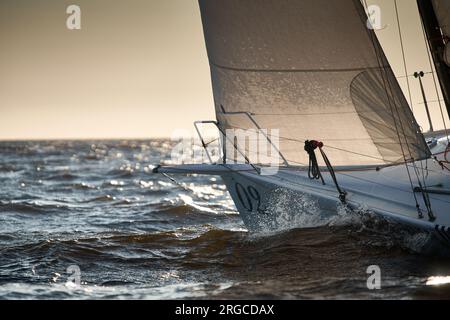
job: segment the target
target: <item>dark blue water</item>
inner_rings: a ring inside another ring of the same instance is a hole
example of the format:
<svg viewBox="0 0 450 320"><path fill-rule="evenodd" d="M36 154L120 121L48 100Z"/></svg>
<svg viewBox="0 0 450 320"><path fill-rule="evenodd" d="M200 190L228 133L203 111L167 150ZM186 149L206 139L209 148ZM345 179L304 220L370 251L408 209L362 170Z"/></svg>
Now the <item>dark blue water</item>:
<svg viewBox="0 0 450 320"><path fill-rule="evenodd" d="M168 141L0 142L0 299L88 299L117 298L144 299L179 298L280 298L285 299L308 298L383 298L387 299L442 298L450 297L448 286L431 286L426 284L431 276L450 276L450 259L419 254L425 235L391 236L399 232L381 223L356 217L330 225L317 224L314 228L289 230L256 234L247 232L223 184L218 178L197 176L177 177L180 186L161 176L150 173L153 165L169 160L171 145ZM367 289L367 268L371 265L379 265L381 272L381 290Z"/></svg>

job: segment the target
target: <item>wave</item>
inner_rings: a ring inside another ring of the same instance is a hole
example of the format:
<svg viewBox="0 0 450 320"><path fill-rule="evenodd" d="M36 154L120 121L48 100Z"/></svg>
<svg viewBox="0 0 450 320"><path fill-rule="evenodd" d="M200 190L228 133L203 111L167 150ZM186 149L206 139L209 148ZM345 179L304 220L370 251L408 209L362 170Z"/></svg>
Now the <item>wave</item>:
<svg viewBox="0 0 450 320"><path fill-rule="evenodd" d="M83 201L84 203L99 202L109 202L114 201L117 199L113 196L108 194L104 195L103 195L88 199Z"/></svg>
<svg viewBox="0 0 450 320"><path fill-rule="evenodd" d="M73 174L69 172L60 172L56 174L51 174L43 178L46 180L53 181L62 181L75 180L81 178L77 175Z"/></svg>
<svg viewBox="0 0 450 320"><path fill-rule="evenodd" d="M43 203L40 201L23 201L19 202L11 201L12 202L4 201L0 201L0 210L4 212L22 213L29 214L45 214L57 212L63 212L69 209L68 205L56 204Z"/></svg>
<svg viewBox="0 0 450 320"><path fill-rule="evenodd" d="M2 158L0 177L3 186L0 190L0 224L5 228L0 237L0 298L11 297L50 298L97 297L101 298L118 296L129 297L147 297L157 291L165 297L174 298L182 292L188 297L202 296L225 298L258 297L282 298L361 297L371 297L366 287L367 266L377 264L383 269L383 292L373 293L374 297L391 297L393 292L404 294L417 287L417 280L432 275L438 270L446 275L450 269L450 261L419 256L414 253L429 249L429 235L410 230L400 230L390 222L377 220L362 208L359 212L348 212L343 208L332 216L319 210L311 199L277 191L269 206L281 215L275 226L268 225L265 232L247 232L226 191L209 185L218 181L205 177L176 177L184 189L157 175L150 174L150 166L170 157L170 144L166 141L150 141L54 142L0 143ZM74 264L80 266L86 291L74 292L65 287L67 267ZM217 283L233 284L214 294ZM207 283L198 286L190 283ZM24 285L15 287L21 281Z"/></svg>
<svg viewBox="0 0 450 320"><path fill-rule="evenodd" d="M75 184L71 184L70 187L76 190L91 190L100 189L94 185L86 184L88 183L73 183Z"/></svg>
<svg viewBox="0 0 450 320"><path fill-rule="evenodd" d="M13 164L0 164L0 172L15 172L22 171L25 169L23 168Z"/></svg>
<svg viewBox="0 0 450 320"><path fill-rule="evenodd" d="M113 169L109 171L105 174L109 177L118 178L131 178L134 176L134 172L133 170L121 169Z"/></svg>

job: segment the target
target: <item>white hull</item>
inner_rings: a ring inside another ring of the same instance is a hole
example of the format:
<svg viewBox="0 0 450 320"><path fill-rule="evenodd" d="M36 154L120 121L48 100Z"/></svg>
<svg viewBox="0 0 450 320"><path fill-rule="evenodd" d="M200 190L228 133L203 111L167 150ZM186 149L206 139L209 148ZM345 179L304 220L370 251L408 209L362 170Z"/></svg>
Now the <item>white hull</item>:
<svg viewBox="0 0 450 320"><path fill-rule="evenodd" d="M423 218L419 218L410 186L407 181L400 181L398 174L403 172L402 167L391 167L380 171L346 172L344 177L338 173L339 184L347 193L346 207L355 210L367 210L394 220L428 230L443 229L448 236L446 241L450 240L450 195L430 195L433 211L436 217L433 222L428 219L421 194L416 194L424 214ZM251 172L228 174L222 176L233 199L244 221L249 228L255 230L267 228L268 225L276 228L279 223L283 223L283 219L289 221L289 216L284 216L281 220L273 213L278 211L274 206L283 204L276 202L277 190L282 189L292 191L291 195L305 196L310 201L314 202L323 214L336 214L339 207L342 207L338 194L331 180L325 177L326 185L322 185L319 180L310 180L304 171L282 171L274 176L260 176ZM286 210L295 215L297 207L285 208L279 213L284 214ZM388 181L392 187L385 187ZM374 181L370 185L365 180ZM250 189L253 188L257 191L258 195ZM276 201L270 204L266 201ZM286 204L296 204L294 201Z"/></svg>
<svg viewBox="0 0 450 320"><path fill-rule="evenodd" d="M309 227L308 223L303 226L296 223L296 216L300 210L314 210L324 218L335 216L343 206L340 201L334 184L328 172L323 172L325 186L318 180L312 180L308 178L307 171L303 168L289 168L280 169L276 175L265 176L258 174L251 166L245 165L197 165L161 168L157 172L174 173L193 173L218 175L222 177L243 220L249 230L274 230L293 227ZM375 170L337 170L336 174L340 187L347 192L346 203L346 208L350 210L371 212L382 217L435 234L450 250L450 194L430 194L432 209L435 216L434 220L429 219L421 192L416 193L424 217L419 217L405 165L399 165ZM450 176L448 171L442 169L436 161L429 160L422 163L415 163L418 168L427 167L427 186L445 192L450 191Z"/></svg>

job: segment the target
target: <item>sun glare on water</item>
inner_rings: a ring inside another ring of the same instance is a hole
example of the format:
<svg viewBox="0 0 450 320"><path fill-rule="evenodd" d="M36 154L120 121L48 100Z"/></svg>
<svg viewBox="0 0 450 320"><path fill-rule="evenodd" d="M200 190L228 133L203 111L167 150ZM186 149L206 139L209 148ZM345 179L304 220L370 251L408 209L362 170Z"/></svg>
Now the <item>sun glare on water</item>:
<svg viewBox="0 0 450 320"><path fill-rule="evenodd" d="M450 276L432 276L427 279L426 285L431 286L437 286L446 284L450 284Z"/></svg>

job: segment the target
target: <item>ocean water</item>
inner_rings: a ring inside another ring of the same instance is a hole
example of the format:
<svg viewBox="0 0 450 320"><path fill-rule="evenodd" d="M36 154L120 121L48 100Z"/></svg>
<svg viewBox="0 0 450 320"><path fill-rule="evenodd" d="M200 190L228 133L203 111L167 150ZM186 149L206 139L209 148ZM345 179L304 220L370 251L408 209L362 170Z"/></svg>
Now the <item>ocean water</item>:
<svg viewBox="0 0 450 320"><path fill-rule="evenodd" d="M179 176L175 184L162 175L152 174L153 165L169 160L172 147L170 141L148 141L0 142L0 299L291 299L430 299L450 297L449 285L432 286L429 281L438 276L450 276L450 259L422 253L429 235L400 232L384 222L360 215L349 216L342 212L334 222L313 219L317 212L313 207L305 215L308 229L292 228L255 234L247 231L220 179L206 176ZM367 289L367 267L377 265L381 271L381 290Z"/></svg>

